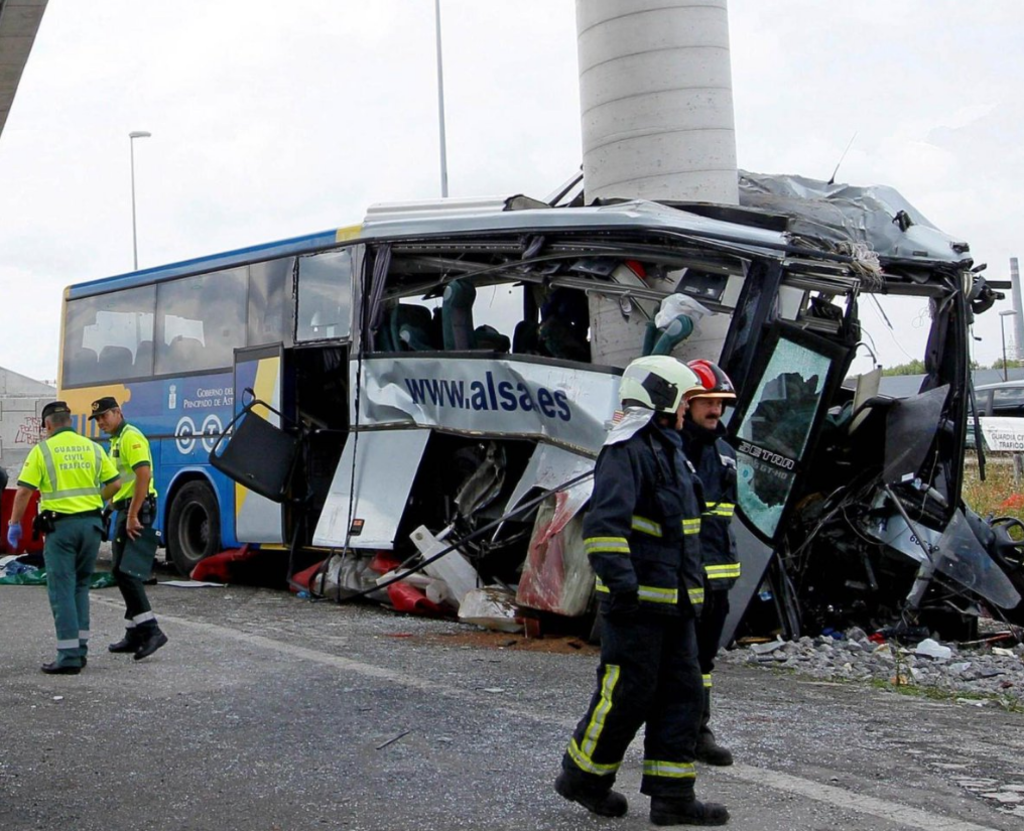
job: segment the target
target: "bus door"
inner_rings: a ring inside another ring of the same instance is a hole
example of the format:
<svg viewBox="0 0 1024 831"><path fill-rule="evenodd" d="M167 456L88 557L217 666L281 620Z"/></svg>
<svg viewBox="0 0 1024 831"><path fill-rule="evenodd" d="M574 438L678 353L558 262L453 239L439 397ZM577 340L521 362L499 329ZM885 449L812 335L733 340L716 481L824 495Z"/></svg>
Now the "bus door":
<svg viewBox="0 0 1024 831"><path fill-rule="evenodd" d="M768 573L772 555L786 528L786 519L799 495L828 408L851 358L849 348L783 322L775 322L760 340L756 358L741 390L729 428L737 455L738 492L737 512L744 522L733 522L739 550L743 552L743 575L730 591L731 614L726 623L726 643ZM783 604L777 585L774 593L763 589L760 594L772 596L789 636L797 636L798 622Z"/></svg>
<svg viewBox="0 0 1024 831"><path fill-rule="evenodd" d="M284 373L283 346L279 344L235 349L234 378L234 415L238 414L247 402L243 390L252 389L257 399L266 403L280 412L282 408ZM234 488L234 509L235 537L241 543L281 544L285 541L284 507L236 482ZM250 415L259 416L277 427L281 426L279 417L264 406L256 406Z"/></svg>

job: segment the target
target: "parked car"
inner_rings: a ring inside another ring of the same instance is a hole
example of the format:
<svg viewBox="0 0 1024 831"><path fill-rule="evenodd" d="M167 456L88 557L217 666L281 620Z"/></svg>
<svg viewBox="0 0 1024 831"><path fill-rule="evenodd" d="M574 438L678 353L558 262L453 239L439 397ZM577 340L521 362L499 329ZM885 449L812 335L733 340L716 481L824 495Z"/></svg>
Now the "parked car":
<svg viewBox="0 0 1024 831"><path fill-rule="evenodd" d="M1024 380L1018 380L981 385L975 388L975 405L979 416L1019 417L1024 419ZM966 447L972 449L976 446L975 440L974 421L975 413L970 410L968 418Z"/></svg>

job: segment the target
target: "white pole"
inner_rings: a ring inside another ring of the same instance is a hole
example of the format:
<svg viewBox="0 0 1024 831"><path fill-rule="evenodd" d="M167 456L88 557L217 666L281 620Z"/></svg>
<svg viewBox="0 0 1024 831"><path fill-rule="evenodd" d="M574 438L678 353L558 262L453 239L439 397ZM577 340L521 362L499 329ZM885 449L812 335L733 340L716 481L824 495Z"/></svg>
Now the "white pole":
<svg viewBox="0 0 1024 831"><path fill-rule="evenodd" d="M444 105L442 51L440 7L440 0L435 0L436 51L437 69L438 97L439 127L440 160L441 192L442 197L448 197L448 180L446 154L445 116Z"/></svg>
<svg viewBox="0 0 1024 831"><path fill-rule="evenodd" d="M151 133L144 131L133 131L129 133L130 145L131 175L132 228L133 246L133 270L138 270L136 222L135 176L134 173L134 140L138 138L150 137Z"/></svg>

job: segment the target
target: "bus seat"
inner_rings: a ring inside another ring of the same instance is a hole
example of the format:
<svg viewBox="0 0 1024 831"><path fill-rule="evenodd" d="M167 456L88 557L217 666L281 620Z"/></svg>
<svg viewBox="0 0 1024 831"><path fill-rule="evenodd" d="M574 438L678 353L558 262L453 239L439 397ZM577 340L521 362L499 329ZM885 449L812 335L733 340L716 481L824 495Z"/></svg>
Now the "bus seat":
<svg viewBox="0 0 1024 831"><path fill-rule="evenodd" d="M533 321L522 320L515 326L512 342L512 352L516 354L541 354L539 338L538 324Z"/></svg>
<svg viewBox="0 0 1024 831"><path fill-rule="evenodd" d="M470 282L456 279L445 288L443 296L443 342L445 350L466 350L475 348L472 308L476 295L476 289Z"/></svg>
<svg viewBox="0 0 1024 831"><path fill-rule="evenodd" d="M100 352L98 358L99 370L102 377L114 380L131 375L133 371L133 362L131 350L125 347L115 346L104 346Z"/></svg>
<svg viewBox="0 0 1024 831"><path fill-rule="evenodd" d="M650 355L670 355L675 347L692 333L694 325L690 315L680 314L670 321L668 325L658 331L658 336L655 340Z"/></svg>
<svg viewBox="0 0 1024 831"><path fill-rule="evenodd" d="M83 347L73 351L68 362L69 373L66 382L71 383L85 383L95 381L98 377L98 355L95 350L87 347Z"/></svg>
<svg viewBox="0 0 1024 831"><path fill-rule="evenodd" d="M167 349L167 359L170 371L186 370L195 366L202 368L202 358L204 350L202 342L195 338L187 338L179 335L174 338Z"/></svg>
<svg viewBox="0 0 1024 831"><path fill-rule="evenodd" d="M539 329L539 339L542 346L549 355L556 358L581 362L590 362L590 345L575 332L573 328L557 317L551 317L541 323Z"/></svg>
<svg viewBox="0 0 1024 831"><path fill-rule="evenodd" d="M437 344L432 341L432 319L430 310L422 306L411 304L399 304L390 311L390 327L394 351L432 351L438 348Z"/></svg>
<svg viewBox="0 0 1024 831"><path fill-rule="evenodd" d="M136 352L134 364L134 373L137 375L149 375L153 373L153 363L154 347L152 339L139 342Z"/></svg>
<svg viewBox="0 0 1024 831"><path fill-rule="evenodd" d="M586 293L580 290L560 287L554 290L541 308L541 317L542 321L553 317L558 319L565 324L576 333L578 339L585 339L589 328L590 318L589 307Z"/></svg>
<svg viewBox="0 0 1024 831"><path fill-rule="evenodd" d="M508 353L511 345L508 337L500 333L497 329L489 325L485 324L477 327L474 331L475 348L485 350L502 353Z"/></svg>

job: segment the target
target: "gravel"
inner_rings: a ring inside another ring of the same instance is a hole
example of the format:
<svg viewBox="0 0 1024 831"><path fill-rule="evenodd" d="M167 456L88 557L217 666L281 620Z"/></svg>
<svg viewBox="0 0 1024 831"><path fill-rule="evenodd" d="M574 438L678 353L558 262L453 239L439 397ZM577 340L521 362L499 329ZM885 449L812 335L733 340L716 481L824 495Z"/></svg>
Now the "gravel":
<svg viewBox="0 0 1024 831"><path fill-rule="evenodd" d="M904 645L893 640L881 641L876 635L872 640L863 629L855 627L842 633L800 638L795 641L775 641L740 645L720 653L719 660L727 663L786 670L817 680L864 682L879 681L896 685L943 691L953 696L966 695L969 702L983 706L991 699L1013 708L1024 706L1024 644L994 646L990 643L958 644L930 639Z"/></svg>

